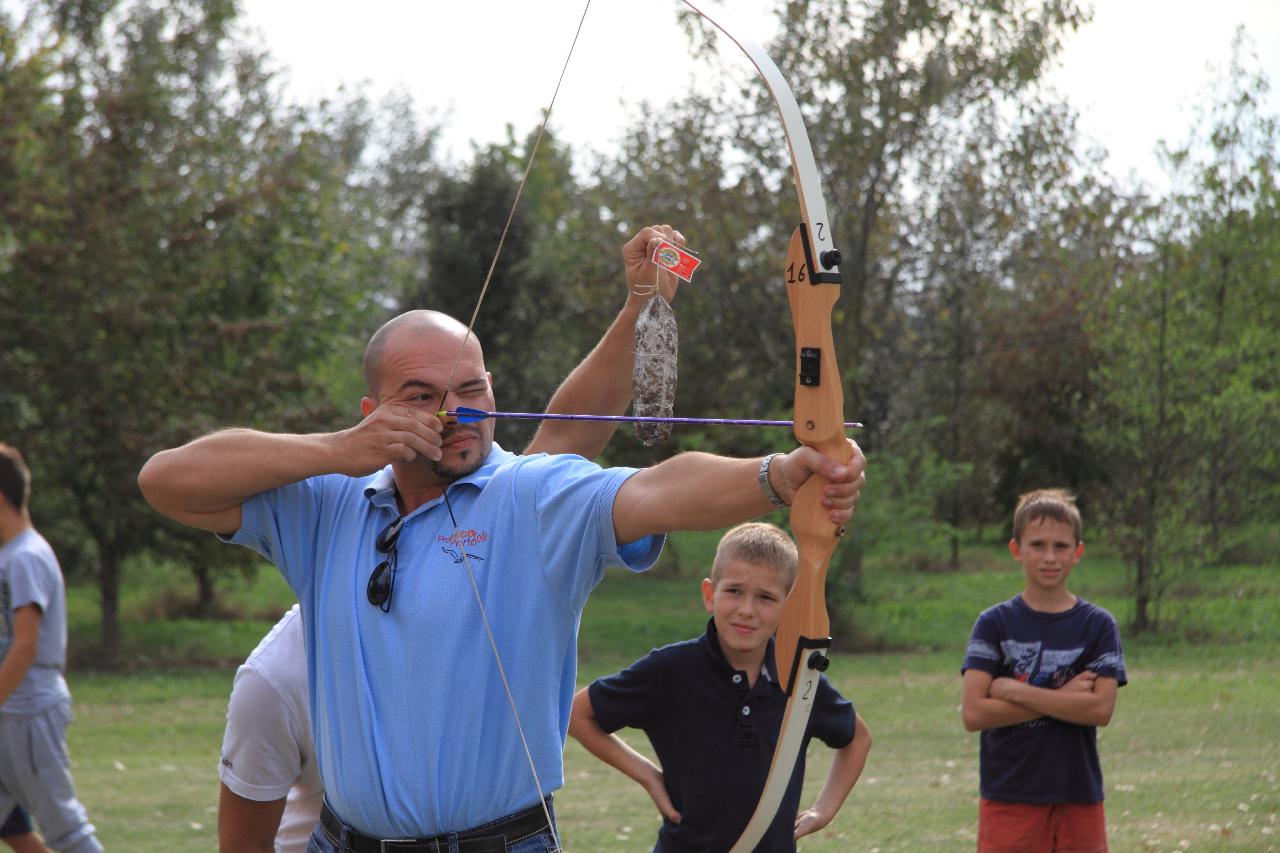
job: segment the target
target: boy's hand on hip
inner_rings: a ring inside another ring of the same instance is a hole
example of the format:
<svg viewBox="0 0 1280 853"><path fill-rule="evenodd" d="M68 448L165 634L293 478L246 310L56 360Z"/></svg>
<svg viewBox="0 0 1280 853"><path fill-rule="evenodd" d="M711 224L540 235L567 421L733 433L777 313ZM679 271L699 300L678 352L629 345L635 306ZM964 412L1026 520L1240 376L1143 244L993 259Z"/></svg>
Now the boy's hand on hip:
<svg viewBox="0 0 1280 853"><path fill-rule="evenodd" d="M649 795L663 818L675 824L680 824L682 817L680 812L676 810L665 786L665 777L661 770L654 767L652 773L646 775L641 784Z"/></svg>
<svg viewBox="0 0 1280 853"><path fill-rule="evenodd" d="M797 839L820 830L829 824L832 816L822 814L815 805L798 814L795 821L794 838Z"/></svg>

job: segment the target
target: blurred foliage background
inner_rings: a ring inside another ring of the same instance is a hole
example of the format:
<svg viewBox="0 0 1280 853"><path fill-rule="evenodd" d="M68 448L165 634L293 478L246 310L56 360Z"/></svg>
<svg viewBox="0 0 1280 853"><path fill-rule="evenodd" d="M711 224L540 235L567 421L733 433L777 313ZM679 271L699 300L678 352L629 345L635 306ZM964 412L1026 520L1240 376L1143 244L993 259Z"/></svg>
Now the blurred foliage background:
<svg viewBox="0 0 1280 853"><path fill-rule="evenodd" d="M836 324L848 415L867 424L857 436L873 466L857 528L833 561L831 595L838 636L867 597L864 556L879 548L903 571L964 572L964 544L1006 537L1011 506L1021 490L1055 484L1078 492L1090 535L1106 538L1123 564L1128 630L1156 633L1181 617L1161 605L1168 592L1227 562L1276 559L1265 535L1279 520L1280 206L1277 119L1259 106L1268 87L1244 33L1193 134L1159 152L1173 188L1159 197L1113 178L1076 132L1074 111L1041 82L1042 71L1089 9L1076 0L812 0L776 4L782 35L770 48L804 110L844 261ZM96 586L101 630L93 661L108 666L119 656L121 593L159 560L187 566L194 591L160 616L235 614L241 605L221 599L219 577L257 571L246 555L162 520L142 501L134 478L148 455L222 426L317 432L349 426L358 415L363 341L383 320L408 307L431 307L469 318L537 130L525 127L455 163L437 152L441 126L407 97L374 103L355 90L302 106L287 101L261 47L236 41L234 0L34 0L0 13L0 438L23 449L36 477L32 512L74 582ZM678 415L787 417L794 345L782 293L781 257L798 216L783 136L765 92L754 84L662 104L661 123L642 105L615 152L573 151L552 134L543 141L477 323L502 408L537 411L610 322L623 295L618 248L641 224L674 222L709 261L675 303L682 332ZM656 451L620 431L604 462L644 465L689 448L749 456L790 444L787 433L680 429ZM690 48L709 61L728 47L686 12ZM522 447L532 429L501 423L499 442Z"/></svg>

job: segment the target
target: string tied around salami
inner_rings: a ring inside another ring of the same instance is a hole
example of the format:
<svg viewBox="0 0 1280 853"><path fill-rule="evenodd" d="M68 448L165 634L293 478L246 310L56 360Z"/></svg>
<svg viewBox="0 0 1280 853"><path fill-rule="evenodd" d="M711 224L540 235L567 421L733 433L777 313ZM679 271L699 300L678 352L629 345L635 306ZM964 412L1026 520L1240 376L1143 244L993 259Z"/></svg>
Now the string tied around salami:
<svg viewBox="0 0 1280 853"><path fill-rule="evenodd" d="M648 446L656 446L670 437L677 378L678 344L678 329L674 312L661 291L660 280L663 269L689 283L701 261L690 251L664 239L659 241L650 258L656 269L653 287L640 294L651 297L636 320L633 371L633 413L638 419L635 423L636 437Z"/></svg>

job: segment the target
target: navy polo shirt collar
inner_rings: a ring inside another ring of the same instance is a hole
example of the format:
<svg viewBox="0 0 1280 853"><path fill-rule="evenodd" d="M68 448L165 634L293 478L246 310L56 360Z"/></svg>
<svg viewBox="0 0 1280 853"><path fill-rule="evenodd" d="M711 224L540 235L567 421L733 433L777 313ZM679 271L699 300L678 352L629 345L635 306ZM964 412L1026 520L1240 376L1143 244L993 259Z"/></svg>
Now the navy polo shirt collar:
<svg viewBox="0 0 1280 853"><path fill-rule="evenodd" d="M398 514L393 466L389 465L374 474L364 488L364 495L375 508L387 508ZM499 467L515 458L515 455L502 449L495 441L480 468L454 482L451 486L463 484L474 486L480 492L493 477ZM433 505L436 501L430 501L425 506Z"/></svg>
<svg viewBox="0 0 1280 853"><path fill-rule="evenodd" d="M709 618L705 633L699 640L705 651L712 659L716 666L728 672L737 672L725 657L718 638L718 632L715 625L714 618ZM778 680L774 647L774 639L770 637L766 650L762 674L766 676L769 683L776 685Z"/></svg>

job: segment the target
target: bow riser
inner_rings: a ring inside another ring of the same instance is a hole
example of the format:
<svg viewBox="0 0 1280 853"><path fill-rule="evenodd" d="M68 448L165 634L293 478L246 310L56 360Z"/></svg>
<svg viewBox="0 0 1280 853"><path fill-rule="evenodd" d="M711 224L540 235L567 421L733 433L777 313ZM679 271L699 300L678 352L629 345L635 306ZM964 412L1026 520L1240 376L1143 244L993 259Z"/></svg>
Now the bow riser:
<svg viewBox="0 0 1280 853"><path fill-rule="evenodd" d="M823 506L824 480L812 476L793 496L790 520L800 557L795 582L785 602L774 644L779 683L789 696L770 769L758 806L730 853L749 853L767 832L793 775L811 715L821 672L827 668L827 652L831 643L825 588L828 565L843 530L830 521L828 508ZM796 381L793 430L798 441L844 463L852 457L852 449L844 434L842 384L836 360L831 318L839 293L839 274L835 269L815 277L807 228L802 224L794 231L788 250L784 274L796 339Z"/></svg>
<svg viewBox="0 0 1280 853"><path fill-rule="evenodd" d="M793 683L808 668L826 669L825 660L819 664L812 657L816 650L824 658L831 643L829 617L825 602L825 588L828 564L836 545L836 536L824 532L802 533L793 522L792 527L799 554L799 562L796 580L787 600L776 634L775 647L779 683L790 697L797 686ZM821 488L809 491L816 495L816 500L806 499L806 503L814 502L821 513Z"/></svg>
<svg viewBox="0 0 1280 853"><path fill-rule="evenodd" d="M793 431L798 441L844 463L853 455L843 427L843 392L836 358L831 319L840 291L838 272L829 272L816 284L807 230L803 224L794 231L786 257L786 289L793 319L796 344L796 376ZM825 481L811 477L793 497L790 522L801 558L796 581L785 605L775 643L780 683L790 696L797 668L803 656L807 661L810 649L826 649L830 645L828 612L825 603L825 587L828 564L843 531L829 520L829 510L822 504Z"/></svg>

